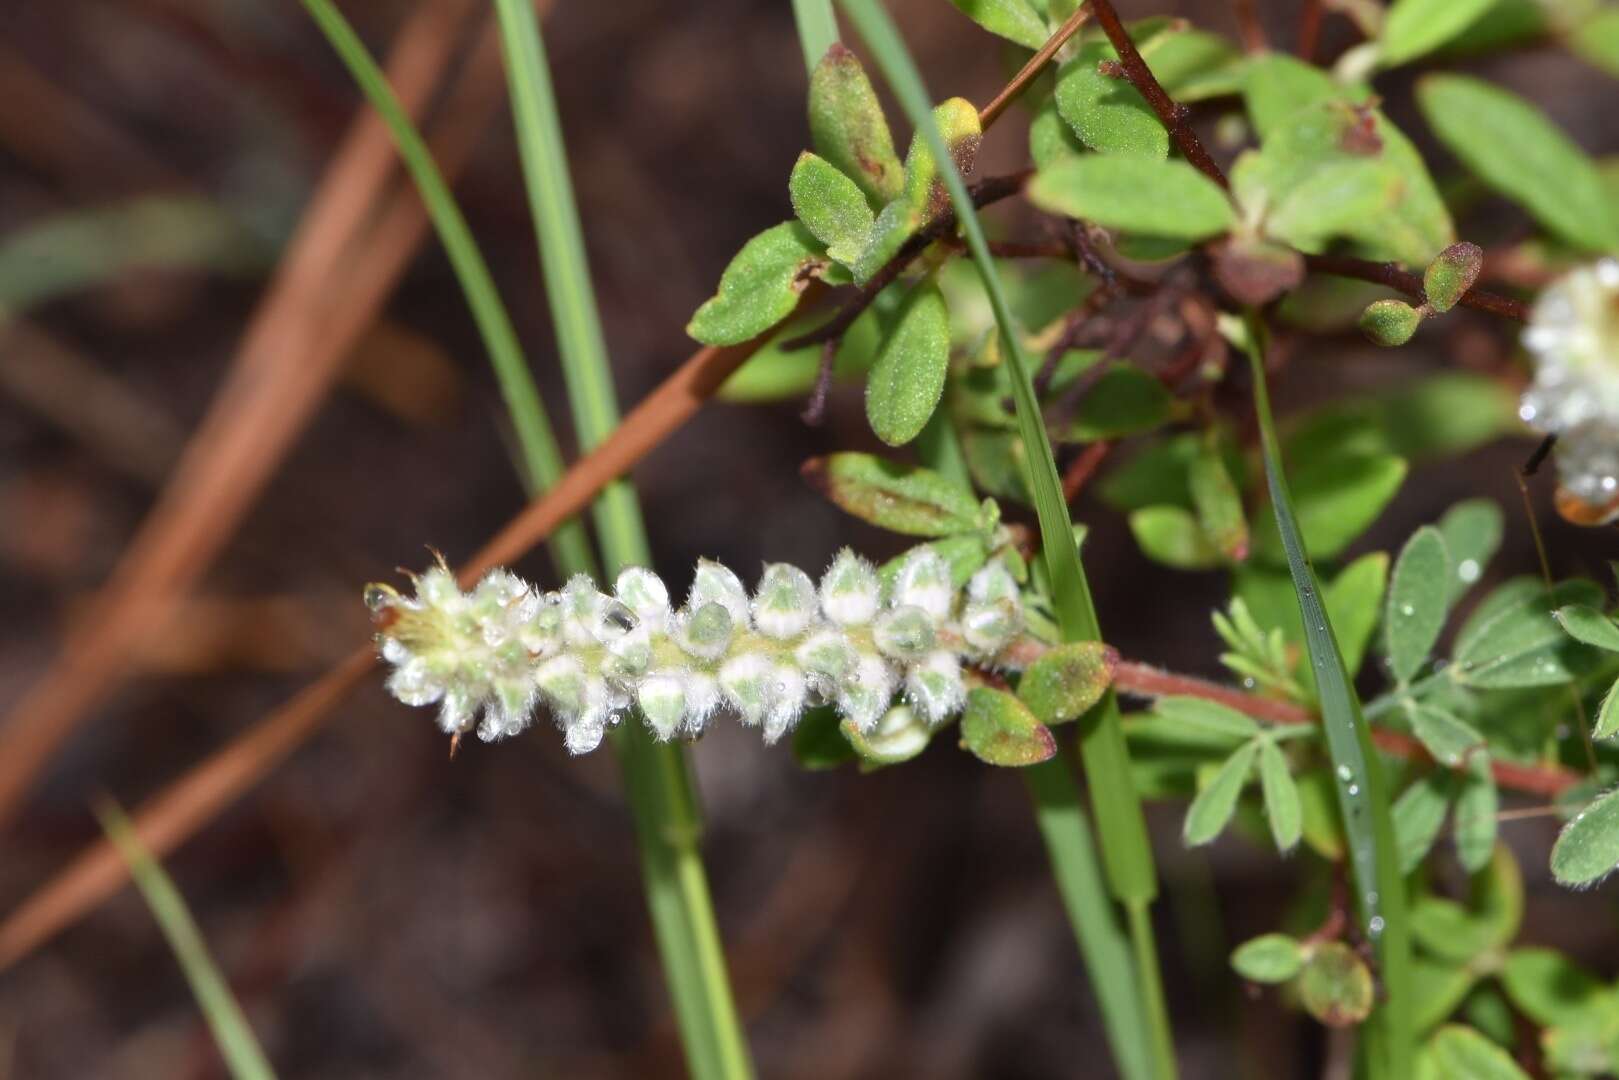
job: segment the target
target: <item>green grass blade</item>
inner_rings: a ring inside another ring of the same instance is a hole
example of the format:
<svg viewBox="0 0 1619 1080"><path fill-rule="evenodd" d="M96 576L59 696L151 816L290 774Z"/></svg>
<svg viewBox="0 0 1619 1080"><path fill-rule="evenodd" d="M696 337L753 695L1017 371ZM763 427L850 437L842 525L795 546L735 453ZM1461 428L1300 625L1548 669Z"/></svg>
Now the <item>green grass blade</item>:
<svg viewBox="0 0 1619 1080"><path fill-rule="evenodd" d="M239 1080L274 1080L274 1073L228 985L209 954L207 946L178 889L141 842L125 813L109 799L98 800L94 809L104 831L128 865L130 873L176 957L231 1075Z"/></svg>
<svg viewBox="0 0 1619 1080"><path fill-rule="evenodd" d="M832 0L793 0L794 15L800 43L804 52L806 67L812 70L831 46L840 39Z"/></svg>
<svg viewBox="0 0 1619 1080"><path fill-rule="evenodd" d="M574 420L583 450L590 450L608 437L620 420L601 323L589 274L582 230L567 166L566 148L538 23L530 0L496 0L518 142L548 298ZM595 502L597 530L610 575L626 565L648 565L650 556L638 501L627 481L608 484Z"/></svg>
<svg viewBox="0 0 1619 1080"><path fill-rule="evenodd" d="M565 465L511 322L480 251L427 146L387 82L386 77L332 0L304 0L305 7L348 69L353 79L384 121L415 184L460 283L493 366L518 439L531 490L549 488L561 477ZM572 522L555 530L548 543L560 567L592 568L594 561L582 523Z"/></svg>
<svg viewBox="0 0 1619 1080"><path fill-rule="evenodd" d="M630 722L614 733L637 832L650 913L691 1072L700 1079L751 1077L751 1061L733 1000L699 847L702 824L687 759L680 746L657 743L643 725ZM521 157L565 379L582 445L588 449L607 439L619 422L619 413L567 163L566 149L539 26L529 0L496 0ZM606 487L595 505L595 517L609 575L630 564L649 565L650 552L638 503L630 484L620 481Z"/></svg>
<svg viewBox="0 0 1619 1080"><path fill-rule="evenodd" d="M1385 996L1368 1027L1368 1059L1377 1077L1402 1078L1411 1075L1412 1055L1410 980L1410 941L1404 882L1399 872L1390 807L1390 792L1322 600L1321 587L1303 542L1290 499L1266 387L1263 328L1253 317L1246 324L1243 344L1250 360L1268 487L1305 628L1307 649L1316 680L1327 746L1338 781L1335 786L1350 853L1358 913L1365 936L1375 944Z"/></svg>
<svg viewBox="0 0 1619 1080"><path fill-rule="evenodd" d="M930 101L917 69L887 14L872 0L843 0L846 12L873 53L890 86L918 131L926 138L948 190L1001 332L1009 365L1020 434L1024 442L1053 600L1065 640L1097 640L1101 632L1072 534L1072 526L1014 318L989 254L988 244L963 181L933 120ZM1116 701L1110 692L1081 726L1081 752L1091 790L1108 878L1116 896L1130 908L1132 933L1147 940L1137 942L1138 961L1152 958L1151 925L1144 912L1156 893L1156 872L1139 796L1135 792ZM1157 971L1138 971L1138 984L1149 1030L1141 1035L1150 1048L1155 1075L1174 1076L1173 1049Z"/></svg>

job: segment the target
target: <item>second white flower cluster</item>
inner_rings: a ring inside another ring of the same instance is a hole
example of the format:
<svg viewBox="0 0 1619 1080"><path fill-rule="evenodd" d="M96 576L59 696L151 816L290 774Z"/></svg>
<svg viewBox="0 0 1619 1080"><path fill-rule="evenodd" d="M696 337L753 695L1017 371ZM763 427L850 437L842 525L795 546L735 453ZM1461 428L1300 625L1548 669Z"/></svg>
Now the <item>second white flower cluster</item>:
<svg viewBox="0 0 1619 1080"><path fill-rule="evenodd" d="M387 689L407 705L440 705L439 724L450 735L474 729L484 741L513 735L528 727L541 703L552 712L572 753L589 752L634 706L660 739L697 735L723 705L775 742L814 704L830 704L862 733L872 731L898 693L930 725L939 725L961 710L965 699L964 662L993 665L1024 627L1018 584L998 561L977 570L963 591L956 589L946 560L927 546L910 551L886 583L870 563L845 548L817 584L798 567L768 564L751 598L734 572L715 562L700 561L684 607L674 611L664 582L650 570L632 568L619 575L612 595L601 593L587 576L576 576L559 591L541 592L509 572L497 569L465 593L443 565L418 577L413 598L379 584L367 588L383 658L395 666Z"/></svg>

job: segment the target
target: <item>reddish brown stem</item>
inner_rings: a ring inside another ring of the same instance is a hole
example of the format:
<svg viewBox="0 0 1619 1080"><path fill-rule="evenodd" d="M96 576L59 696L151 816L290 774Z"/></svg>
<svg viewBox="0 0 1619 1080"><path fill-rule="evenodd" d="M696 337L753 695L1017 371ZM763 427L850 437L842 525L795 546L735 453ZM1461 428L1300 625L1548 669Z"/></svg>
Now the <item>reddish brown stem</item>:
<svg viewBox="0 0 1619 1080"><path fill-rule="evenodd" d="M1300 20L1298 46L1298 54L1304 61L1312 63L1318 47L1323 13L1323 0L1304 0Z"/></svg>
<svg viewBox="0 0 1619 1080"><path fill-rule="evenodd" d="M1227 178L1187 123L1188 110L1171 99L1154 76L1127 33L1110 0L1089 0L1089 6L1119 56L1124 75L1149 103L1187 161L1223 187L1228 187Z"/></svg>
<svg viewBox="0 0 1619 1080"><path fill-rule="evenodd" d="M1419 275L1405 271L1391 263L1382 263L1341 255L1304 255L1306 266L1312 271L1353 278L1387 286L1421 301L1426 299L1423 282ZM1527 321L1529 306L1519 300L1471 288L1458 301L1461 306L1520 321Z"/></svg>
<svg viewBox="0 0 1619 1080"><path fill-rule="evenodd" d="M1065 471L1062 480L1065 502L1072 503L1092 477L1111 449L1112 443L1104 439L1089 444L1076 456Z"/></svg>
<svg viewBox="0 0 1619 1080"><path fill-rule="evenodd" d="M1313 712L1297 704L1259 696L1196 677L1177 674L1132 661L1120 660L1114 667L1113 685L1120 691L1143 697L1190 696L1222 704L1264 722L1281 725L1316 724L1317 718ZM1528 794L1555 797L1581 780L1580 774L1556 767L1539 767L1492 760L1491 769L1498 786ZM1394 756L1415 760L1432 760L1419 741L1405 734L1376 728L1371 736L1378 748Z"/></svg>
<svg viewBox="0 0 1619 1080"><path fill-rule="evenodd" d="M980 129L987 131L1005 110L1028 86L1039 74L1059 49L1081 26L1089 16L1089 12L1083 6L1074 12L1030 59L1001 91L979 113Z"/></svg>
<svg viewBox="0 0 1619 1080"><path fill-rule="evenodd" d="M1245 50L1250 53L1262 53L1268 50L1268 40L1259 17L1255 0L1233 0L1234 12L1238 22Z"/></svg>

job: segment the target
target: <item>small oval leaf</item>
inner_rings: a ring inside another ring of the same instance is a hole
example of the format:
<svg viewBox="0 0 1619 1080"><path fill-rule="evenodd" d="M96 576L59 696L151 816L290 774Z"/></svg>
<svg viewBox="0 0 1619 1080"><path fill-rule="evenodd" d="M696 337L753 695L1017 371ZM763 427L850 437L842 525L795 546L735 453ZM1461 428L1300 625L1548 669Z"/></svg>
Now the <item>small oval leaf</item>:
<svg viewBox="0 0 1619 1080"><path fill-rule="evenodd" d="M1296 846L1301 836L1302 826L1302 811L1299 793L1284 756L1273 739L1265 739L1260 743L1259 768L1263 799L1273 838L1279 851L1285 853Z"/></svg>
<svg viewBox="0 0 1619 1080"><path fill-rule="evenodd" d="M1189 847L1209 843L1223 831L1234 813L1238 799L1252 769L1260 745L1258 740L1243 744L1223 762L1208 783L1197 795L1188 809L1183 826L1183 840Z"/></svg>
<svg viewBox="0 0 1619 1080"><path fill-rule="evenodd" d="M1369 1015L1373 1002L1373 985L1370 971L1365 963L1351 948L1340 942L1326 942L1315 947L1308 956L1299 977L1300 999L1308 1011L1325 1025L1333 1027L1345 1027L1360 1023Z"/></svg>
<svg viewBox="0 0 1619 1080"><path fill-rule="evenodd" d="M790 199L798 219L826 248L830 257L848 266L857 259L865 247L874 223L874 215L857 183L824 159L807 151L802 153L790 176L789 183Z"/></svg>
<svg viewBox="0 0 1619 1080"><path fill-rule="evenodd" d="M1098 65L1104 62L1117 63L1117 53L1104 41L1084 44L1059 70L1055 94L1056 107L1060 116L1085 145L1098 153L1132 155L1162 161L1168 156L1169 134L1146 101L1129 81L1103 74Z"/></svg>
<svg viewBox="0 0 1619 1080"><path fill-rule="evenodd" d="M1608 651L1619 651L1619 625L1611 618L1595 608L1584 604L1570 604L1555 611L1556 620L1570 636L1588 645Z"/></svg>
<svg viewBox="0 0 1619 1080"><path fill-rule="evenodd" d="M1232 953L1231 964L1239 976L1252 982L1272 984L1286 982L1298 974L1304 963L1304 949L1297 940L1284 934L1269 933L1245 942Z"/></svg>
<svg viewBox="0 0 1619 1080"><path fill-rule="evenodd" d="M1086 155L1063 159L1036 174L1028 188L1028 198L1039 208L1138 234L1191 241L1202 240L1229 231L1236 217L1223 189L1186 162L1111 155Z"/></svg>
<svg viewBox="0 0 1619 1080"><path fill-rule="evenodd" d="M899 195L903 185L903 168L895 150L892 137L872 85L856 55L842 45L835 43L812 72L808 100L809 124L816 151L861 187L874 207L884 205Z"/></svg>
<svg viewBox="0 0 1619 1080"><path fill-rule="evenodd" d="M1619 789L1614 789L1599 797L1568 822L1560 834L1552 850L1550 862L1552 872L1557 881L1566 886L1581 886L1595 883L1619 865Z"/></svg>
<svg viewBox="0 0 1619 1080"><path fill-rule="evenodd" d="M1017 695L1041 723L1051 725L1075 721L1100 700L1111 682L1114 653L1100 642L1068 642L1054 646L1027 668L1019 681Z"/></svg>
<svg viewBox="0 0 1619 1080"><path fill-rule="evenodd" d="M821 248L809 230L796 221L779 224L751 238L731 261L721 276L717 292L696 311L686 329L691 338L708 345L729 345L744 342L771 328L794 311L811 270L825 263Z"/></svg>
<svg viewBox="0 0 1619 1080"><path fill-rule="evenodd" d="M998 766L1023 767L1048 760L1057 753L1055 739L1024 704L1011 694L987 687L977 687L970 691L961 721L961 745L985 763Z"/></svg>
<svg viewBox="0 0 1619 1080"><path fill-rule="evenodd" d="M950 340L948 310L941 289L931 279L918 284L907 297L868 377L866 400L867 415L873 431L889 446L902 446L918 436L936 408L942 395L948 366Z"/></svg>
<svg viewBox="0 0 1619 1080"><path fill-rule="evenodd" d="M968 488L931 470L890 461L870 454L845 452L807 460L800 470L806 481L847 513L892 532L925 537L943 537L978 531L984 523L985 506L993 507L993 502L980 503Z"/></svg>
<svg viewBox="0 0 1619 1080"><path fill-rule="evenodd" d="M1424 665L1443 627L1448 609L1450 577L1450 559L1442 534L1434 527L1422 527L1408 540L1396 561L1389 589L1385 623L1386 642L1392 672L1401 683L1408 682Z"/></svg>
<svg viewBox="0 0 1619 1080"><path fill-rule="evenodd" d="M1429 1047L1429 1055L1441 1080L1529 1080L1528 1074L1519 1067L1507 1051L1470 1027L1449 1023L1434 1035Z"/></svg>

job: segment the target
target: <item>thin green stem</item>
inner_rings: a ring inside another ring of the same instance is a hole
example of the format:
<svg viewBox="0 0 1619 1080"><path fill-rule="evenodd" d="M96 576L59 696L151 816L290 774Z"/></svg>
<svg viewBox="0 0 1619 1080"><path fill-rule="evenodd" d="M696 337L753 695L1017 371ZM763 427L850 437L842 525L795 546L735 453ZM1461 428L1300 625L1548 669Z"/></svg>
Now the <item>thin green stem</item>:
<svg viewBox="0 0 1619 1080"><path fill-rule="evenodd" d="M1100 628L1077 551L1050 444L1030 378L1031 368L966 185L938 130L921 76L887 14L872 0L843 0L844 8L879 63L890 86L919 132L925 137L951 198L998 324L1006 350L1018 420L1042 536L1042 546L1058 620L1065 640L1099 640ZM1116 700L1111 693L1081 723L1081 752L1101 835L1103 859L1114 895L1128 906L1147 906L1156 894L1156 871L1139 796L1135 790ZM1171 1041L1142 1029L1156 1077L1173 1077L1176 1071ZM1139 978L1145 1016L1166 1011L1161 1000L1146 1001L1147 996L1162 993L1157 973ZM1151 920L1132 920L1132 936L1152 935ZM1157 953L1150 940L1137 945L1137 955L1146 959Z"/></svg>
<svg viewBox="0 0 1619 1080"><path fill-rule="evenodd" d="M681 747L656 741L642 724L631 723L615 735L639 842L649 907L691 1072L700 1079L751 1077L751 1061L733 999L700 851L701 817L688 763ZM605 441L619 423L619 411L567 163L566 147L540 30L530 0L496 0L518 141L563 372L583 450ZM609 576L628 566L650 564L650 550L637 498L627 481L615 481L596 499L594 514Z"/></svg>
<svg viewBox="0 0 1619 1080"><path fill-rule="evenodd" d="M804 53L806 67L812 70L825 55L829 48L840 39L832 0L792 0L799 41Z"/></svg>
<svg viewBox="0 0 1619 1080"><path fill-rule="evenodd" d="M516 434L530 486L544 489L554 484L563 473L563 458L515 332L486 263L427 146L390 87L386 77L332 0L304 0L305 7L387 126L406 169L412 177L464 293L489 357ZM593 566L594 562L582 523L573 520L553 532L548 543L559 567Z"/></svg>

